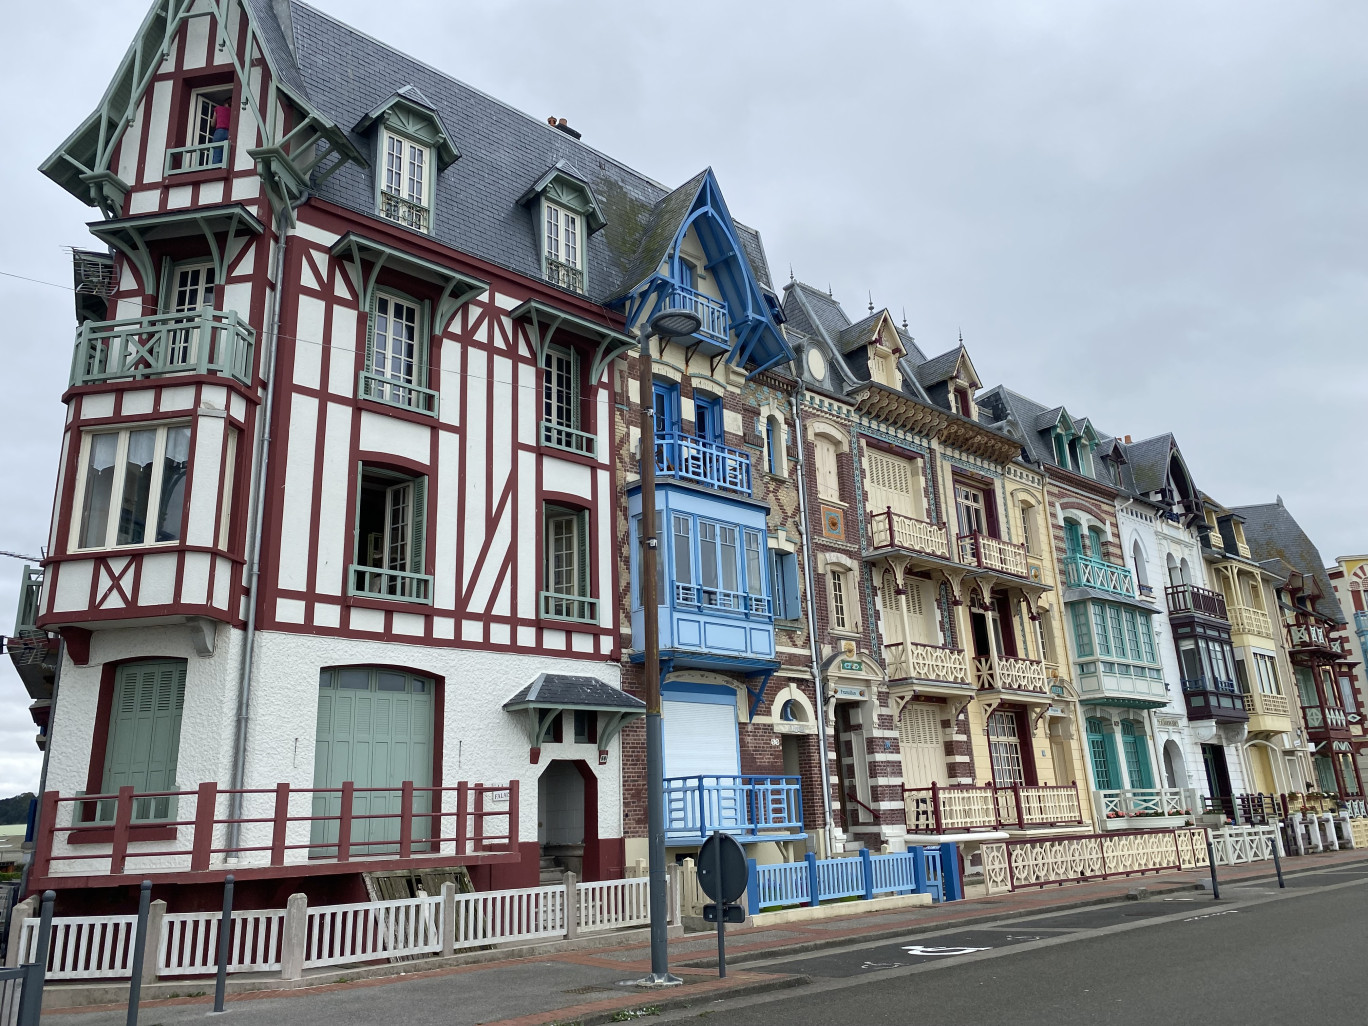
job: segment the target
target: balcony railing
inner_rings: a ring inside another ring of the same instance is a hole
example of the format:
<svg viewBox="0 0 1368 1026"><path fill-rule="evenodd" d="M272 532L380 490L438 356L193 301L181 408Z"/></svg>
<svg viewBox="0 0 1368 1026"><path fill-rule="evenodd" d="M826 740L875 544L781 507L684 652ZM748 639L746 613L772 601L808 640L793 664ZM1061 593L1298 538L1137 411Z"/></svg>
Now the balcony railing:
<svg viewBox="0 0 1368 1026"><path fill-rule="evenodd" d="M1156 789L1124 789L1094 790L1093 795L1099 822L1141 818L1181 817L1194 815L1200 807L1196 791L1189 789L1160 788Z"/></svg>
<svg viewBox="0 0 1368 1026"><path fill-rule="evenodd" d="M592 457L596 456L596 438L593 434L549 421L543 421L540 426L541 444Z"/></svg>
<svg viewBox="0 0 1368 1026"><path fill-rule="evenodd" d="M884 646L885 657L889 680L898 680L911 678L969 685L972 681L968 658L962 649L915 643L896 643Z"/></svg>
<svg viewBox="0 0 1368 1026"><path fill-rule="evenodd" d="M1024 578L1029 576L1026 547L1022 545L976 533L959 539L960 559L963 563Z"/></svg>
<svg viewBox="0 0 1368 1026"><path fill-rule="evenodd" d="M748 453L717 443L679 433L667 432L656 436L655 454L657 475L696 482L716 488L734 491L748 496L752 494L751 460Z"/></svg>
<svg viewBox="0 0 1368 1026"><path fill-rule="evenodd" d="M723 346L729 345L730 333L728 312L725 304L683 285L675 285L665 296L664 309L693 311L700 319L701 325L697 335Z"/></svg>
<svg viewBox="0 0 1368 1026"><path fill-rule="evenodd" d="M1228 605L1229 619L1234 632L1254 635L1269 639L1274 639L1271 617L1264 611L1241 605Z"/></svg>
<svg viewBox="0 0 1368 1026"><path fill-rule="evenodd" d="M598 601L593 598L566 595L550 592L540 592L539 596L541 616L545 618L571 621L590 624L598 624Z"/></svg>
<svg viewBox="0 0 1368 1026"><path fill-rule="evenodd" d="M904 789L905 814L909 832L941 834L965 830L1041 826L1079 825L1087 823L1077 785L1061 786L1012 785L1008 787L960 785L941 785L933 783L930 788Z"/></svg>
<svg viewBox="0 0 1368 1026"><path fill-rule="evenodd" d="M380 197L380 216L415 230L426 233L430 230L430 213L427 207L396 195L382 191Z"/></svg>
<svg viewBox="0 0 1368 1026"><path fill-rule="evenodd" d="M1172 614L1196 613L1222 620L1228 620L1225 598L1221 593L1189 584L1166 587L1167 610Z"/></svg>
<svg viewBox="0 0 1368 1026"><path fill-rule="evenodd" d="M1246 705L1252 714L1271 716L1281 716L1286 717L1290 715L1290 709L1288 700L1285 696L1265 693L1261 691L1253 691L1245 696Z"/></svg>
<svg viewBox="0 0 1368 1026"><path fill-rule="evenodd" d="M1182 678L1181 684L1187 706L1189 719L1246 720L1248 716L1244 697L1235 682L1215 679L1202 675L1195 678Z"/></svg>
<svg viewBox="0 0 1368 1026"><path fill-rule="evenodd" d="M803 833L802 800L800 778L795 776L693 776L665 778L666 837L673 842L701 841L716 830L742 836L791 837Z"/></svg>
<svg viewBox="0 0 1368 1026"><path fill-rule="evenodd" d="M1343 729L1347 727L1347 719L1345 711L1339 707L1303 706L1303 714L1308 730Z"/></svg>
<svg viewBox="0 0 1368 1026"><path fill-rule="evenodd" d="M356 596L384 598L431 605L433 577L429 576L360 565L352 565L349 570L351 581L351 594Z"/></svg>
<svg viewBox="0 0 1368 1026"><path fill-rule="evenodd" d="M518 855L518 780L503 785L460 784L428 788L408 782L387 787L356 787L351 781L332 788L295 788L284 782L269 788L221 791L215 781L201 783L196 790L136 793L130 785L114 794L61 796L55 791L45 792L32 870L35 886L88 886L90 880L126 877L133 882L162 874L205 874L205 880L233 871L239 879L394 869L411 859L418 864L516 861ZM236 848L227 848L228 825L241 829Z"/></svg>
<svg viewBox="0 0 1368 1026"><path fill-rule="evenodd" d="M251 383L255 331L233 311L204 310L198 312L162 314L104 322L85 322L78 331L70 379L71 386L96 384L118 379L138 379L171 374L218 374L230 376L246 385Z"/></svg>
<svg viewBox="0 0 1368 1026"><path fill-rule="evenodd" d="M26 631L34 631L38 628L36 622L40 608L40 603L44 572L42 568L34 568L24 565L21 577L14 632L15 636L22 637Z"/></svg>
<svg viewBox="0 0 1368 1026"><path fill-rule="evenodd" d="M1136 598L1136 590L1132 573L1128 568L1080 554L1070 554L1065 557L1064 564L1066 584L1071 587L1087 587L1131 598Z"/></svg>
<svg viewBox="0 0 1368 1026"><path fill-rule="evenodd" d="M718 611L751 617L772 618L772 605L770 597L690 584L674 582L674 602L677 607L685 607L707 611Z"/></svg>
<svg viewBox="0 0 1368 1026"><path fill-rule="evenodd" d="M1320 624L1305 622L1290 626L1289 631L1293 648L1316 648L1329 649L1333 648L1326 632Z"/></svg>
<svg viewBox="0 0 1368 1026"><path fill-rule="evenodd" d="M165 174L167 175L220 168L225 166L231 139L197 145L173 148L166 151L165 160Z"/></svg>
<svg viewBox="0 0 1368 1026"><path fill-rule="evenodd" d="M918 552L946 559L951 559L947 528L903 514L895 513L889 507L886 512L872 514L870 518L873 548L877 549L894 548Z"/></svg>
<svg viewBox="0 0 1368 1026"><path fill-rule="evenodd" d="M423 387L363 371L359 379L359 391L362 398L435 416L438 408L438 392Z"/></svg>
<svg viewBox="0 0 1368 1026"><path fill-rule="evenodd" d="M974 658L975 683L980 690L995 690L1014 691L1046 695L1048 690L1043 661L1020 658L991 656Z"/></svg>
<svg viewBox="0 0 1368 1026"><path fill-rule="evenodd" d="M546 279L551 283L562 288L579 293L584 293L584 271L580 268L547 255L546 260Z"/></svg>

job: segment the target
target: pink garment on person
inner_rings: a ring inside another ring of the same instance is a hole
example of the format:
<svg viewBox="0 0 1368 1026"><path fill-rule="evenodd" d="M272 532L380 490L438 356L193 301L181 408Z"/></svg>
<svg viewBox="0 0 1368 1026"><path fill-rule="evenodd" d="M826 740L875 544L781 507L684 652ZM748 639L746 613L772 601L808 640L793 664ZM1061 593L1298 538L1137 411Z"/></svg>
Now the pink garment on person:
<svg viewBox="0 0 1368 1026"><path fill-rule="evenodd" d="M213 114L214 124L214 129L222 129L226 130L230 128L231 108L226 105L220 105L215 107Z"/></svg>

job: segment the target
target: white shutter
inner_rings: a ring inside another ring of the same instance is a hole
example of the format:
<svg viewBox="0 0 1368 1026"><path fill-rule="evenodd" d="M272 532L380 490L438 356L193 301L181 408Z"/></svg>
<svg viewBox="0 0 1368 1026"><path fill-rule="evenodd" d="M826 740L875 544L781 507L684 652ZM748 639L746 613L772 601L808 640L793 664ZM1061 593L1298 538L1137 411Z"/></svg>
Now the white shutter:
<svg viewBox="0 0 1368 1026"><path fill-rule="evenodd" d="M740 775L736 712L735 705L672 700L667 698L662 702L665 776L670 777L706 775L713 776Z"/></svg>
<svg viewBox="0 0 1368 1026"><path fill-rule="evenodd" d="M869 496L869 507L872 513L879 513L890 507L895 513L912 517L917 515L917 506L914 501L913 484L915 479L908 461L871 450L866 452L867 477Z"/></svg>
<svg viewBox="0 0 1368 1026"><path fill-rule="evenodd" d="M824 438L818 438L815 448L818 493L820 497L840 500L839 474L836 449L832 442Z"/></svg>
<svg viewBox="0 0 1368 1026"><path fill-rule="evenodd" d="M886 645L895 645L903 642L902 616L899 611L895 579L891 573L886 572L882 575L880 592L882 608L882 631Z"/></svg>
<svg viewBox="0 0 1368 1026"><path fill-rule="evenodd" d="M899 722L899 737L904 769L904 788L928 788L932 782L945 782L946 770L943 734L940 724L941 707L910 701L904 706Z"/></svg>

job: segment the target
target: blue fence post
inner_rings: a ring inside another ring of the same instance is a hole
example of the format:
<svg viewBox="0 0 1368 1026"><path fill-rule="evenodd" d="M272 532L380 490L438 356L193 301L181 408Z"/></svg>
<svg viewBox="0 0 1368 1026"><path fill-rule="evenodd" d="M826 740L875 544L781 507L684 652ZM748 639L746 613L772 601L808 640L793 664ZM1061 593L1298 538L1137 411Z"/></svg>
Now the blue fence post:
<svg viewBox="0 0 1368 1026"><path fill-rule="evenodd" d="M964 899L959 868L957 845L953 843L940 844L941 861L944 901L955 901Z"/></svg>
<svg viewBox="0 0 1368 1026"><path fill-rule="evenodd" d="M873 869L871 854L867 848L861 848L860 854L864 887L864 900L872 900L874 892Z"/></svg>
<svg viewBox="0 0 1368 1026"><path fill-rule="evenodd" d="M757 860L750 857L747 861L747 889L749 897L749 910L752 915L760 914L761 909L761 898L759 884ZM719 904L719 916L721 907Z"/></svg>
<svg viewBox="0 0 1368 1026"><path fill-rule="evenodd" d="M914 893L928 893L929 889L926 862L926 854L924 846L914 845L910 850L912 858L914 881Z"/></svg>
<svg viewBox="0 0 1368 1026"><path fill-rule="evenodd" d="M808 869L809 885L809 906L817 906L820 902L820 884L819 880L816 854L809 851L805 857Z"/></svg>

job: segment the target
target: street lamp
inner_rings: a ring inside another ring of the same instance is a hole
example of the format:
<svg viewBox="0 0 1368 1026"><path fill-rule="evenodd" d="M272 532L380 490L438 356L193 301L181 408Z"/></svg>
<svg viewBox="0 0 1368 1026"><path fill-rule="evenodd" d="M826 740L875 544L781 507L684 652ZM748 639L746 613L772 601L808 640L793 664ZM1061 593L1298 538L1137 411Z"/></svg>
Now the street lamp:
<svg viewBox="0 0 1368 1026"><path fill-rule="evenodd" d="M691 336L701 328L701 318L694 310L665 308L654 314L641 338L639 377L642 554L640 558L644 645L643 675L645 684L647 769L649 898L651 942L651 973L636 984L656 987L678 985L683 981L668 972L667 917L667 890L663 777L663 743L660 686L658 603L655 471L655 439L653 409L653 371L652 338L657 337L664 343L673 338Z"/></svg>

